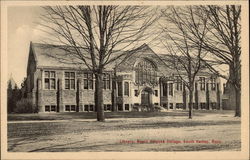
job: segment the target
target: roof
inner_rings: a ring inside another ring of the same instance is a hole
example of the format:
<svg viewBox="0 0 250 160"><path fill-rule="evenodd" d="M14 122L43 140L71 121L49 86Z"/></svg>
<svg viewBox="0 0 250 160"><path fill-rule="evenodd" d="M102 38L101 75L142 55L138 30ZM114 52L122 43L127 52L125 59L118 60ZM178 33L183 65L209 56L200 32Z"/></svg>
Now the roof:
<svg viewBox="0 0 250 160"><path fill-rule="evenodd" d="M74 48L69 46L61 45L44 44L40 43L31 43L31 47L35 58L35 60L37 63L37 67L46 68L44 67L51 68L63 68L78 69L82 69L86 68L87 70L87 67L84 62L80 59L81 57L74 52ZM90 54L88 54L87 50L80 48L79 48L87 63L87 64L91 64ZM121 57L120 60L121 61L123 53L124 52L114 52L110 57L109 59L119 56ZM110 70L108 69L113 69L115 65L115 63L111 63L107 65L105 69Z"/></svg>
<svg viewBox="0 0 250 160"><path fill-rule="evenodd" d="M159 57L165 62L168 67L174 70L175 70L174 62L173 59L175 55L163 54L158 54ZM205 75L212 74L210 70L206 67L204 66L206 65L201 62L201 67L198 73L196 74L199 75ZM186 74L186 71L185 71L183 66L181 64L177 63L178 69L179 67L183 69L180 69L180 74ZM187 58L183 56L181 57L182 61L186 59ZM177 57L180 58L180 57L181 56Z"/></svg>
<svg viewBox="0 0 250 160"><path fill-rule="evenodd" d="M39 43L31 43L32 52L29 52L34 54L34 58L37 64L37 68L53 68L74 69L87 69L87 66L85 64L76 53L73 47L62 45L43 44ZM118 71L128 71L132 70L136 62L140 59L147 59L156 64L158 72L162 75L158 76L168 76L175 72L172 64L171 55L165 54L156 54L147 44L143 44L143 45L133 50L127 51L128 52L115 51L111 55L109 59L113 59L114 58L119 57L117 60L112 62L105 66L105 70L112 70L116 67ZM78 48L81 52L85 59L88 64L92 64L91 63L90 55L87 50L82 48ZM198 75L207 74L210 72L206 69L199 72Z"/></svg>

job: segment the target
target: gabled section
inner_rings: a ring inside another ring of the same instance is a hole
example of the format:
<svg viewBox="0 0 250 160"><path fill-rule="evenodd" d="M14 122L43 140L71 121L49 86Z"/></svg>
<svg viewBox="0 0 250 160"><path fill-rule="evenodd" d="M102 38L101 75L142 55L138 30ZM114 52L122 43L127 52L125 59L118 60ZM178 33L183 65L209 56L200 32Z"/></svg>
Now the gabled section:
<svg viewBox="0 0 250 160"><path fill-rule="evenodd" d="M143 45L134 50L130 51L127 55L125 59L121 62L119 63L116 69L121 72L129 72L133 70L137 63L144 60L149 61L155 66L158 72L159 74L160 72L160 76L168 76L172 74L173 70L167 66L165 62L146 44L143 44Z"/></svg>

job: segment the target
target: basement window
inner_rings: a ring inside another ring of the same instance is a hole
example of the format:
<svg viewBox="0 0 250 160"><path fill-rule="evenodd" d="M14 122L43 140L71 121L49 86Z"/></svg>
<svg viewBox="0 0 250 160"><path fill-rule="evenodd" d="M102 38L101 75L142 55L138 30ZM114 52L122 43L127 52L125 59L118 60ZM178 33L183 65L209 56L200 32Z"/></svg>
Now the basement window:
<svg viewBox="0 0 250 160"><path fill-rule="evenodd" d="M125 110L128 111L129 111L129 104L125 104Z"/></svg>
<svg viewBox="0 0 250 160"><path fill-rule="evenodd" d="M56 112L56 105L45 105L45 112Z"/></svg>

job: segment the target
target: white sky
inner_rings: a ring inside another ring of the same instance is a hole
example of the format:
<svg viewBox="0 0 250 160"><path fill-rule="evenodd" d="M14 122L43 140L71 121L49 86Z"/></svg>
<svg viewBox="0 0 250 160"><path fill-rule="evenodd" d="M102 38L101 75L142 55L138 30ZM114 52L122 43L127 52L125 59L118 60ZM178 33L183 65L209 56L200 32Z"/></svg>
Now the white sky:
<svg viewBox="0 0 250 160"><path fill-rule="evenodd" d="M36 42L40 41L40 34L41 36L42 32L36 29L40 26L35 22L39 22L39 18L38 18L41 12L41 8L39 7L8 7L7 15L8 21L7 23L8 27L8 33L7 31L8 37L8 46L7 50L8 56L8 77L9 79L11 75L19 87L26 74L26 71L28 59L29 46L31 40Z"/></svg>
<svg viewBox="0 0 250 160"><path fill-rule="evenodd" d="M46 37L44 32L43 34L43 32L39 30L40 24L39 26L40 21L39 17L43 12L42 13L42 8L38 7L31 6L29 7L20 6L14 7L14 6L8 8L8 46L7 50L8 52L8 79L12 76L14 80L20 88L20 86L23 80L26 75L26 71L28 59L29 47L30 42L40 42L43 40L42 37ZM160 52L159 49L151 45L153 50L159 53Z"/></svg>
<svg viewBox="0 0 250 160"><path fill-rule="evenodd" d="M8 80L12 76L14 80L20 88L20 86L23 80L26 75L26 70L27 66L29 49L29 45L31 41L36 42L42 42L42 37L46 37L45 33L44 33L38 29L41 27L39 24L39 17L42 12L42 8L38 7L23 7L17 6L19 7L8 7L8 33L8 49L7 47L8 55ZM159 48L152 44L148 45L157 53L166 53L166 51Z"/></svg>

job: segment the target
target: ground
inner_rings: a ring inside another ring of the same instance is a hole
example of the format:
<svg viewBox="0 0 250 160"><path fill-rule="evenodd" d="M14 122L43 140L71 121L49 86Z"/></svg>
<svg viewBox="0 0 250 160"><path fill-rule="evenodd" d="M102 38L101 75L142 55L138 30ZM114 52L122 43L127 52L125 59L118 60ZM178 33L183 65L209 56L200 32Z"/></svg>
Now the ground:
<svg viewBox="0 0 250 160"><path fill-rule="evenodd" d="M65 113L43 114L14 114L8 115L8 151L15 152L67 152L90 151L156 151L211 151L240 150L241 146L240 135L240 118L236 118L233 111L196 111L193 119L187 119L187 111L172 111L174 112L154 113L156 112L142 113L137 112L131 113L106 113L106 122L97 122L94 118L96 113Z"/></svg>

